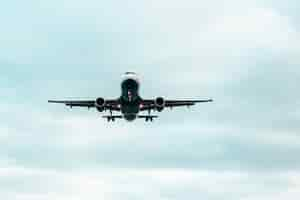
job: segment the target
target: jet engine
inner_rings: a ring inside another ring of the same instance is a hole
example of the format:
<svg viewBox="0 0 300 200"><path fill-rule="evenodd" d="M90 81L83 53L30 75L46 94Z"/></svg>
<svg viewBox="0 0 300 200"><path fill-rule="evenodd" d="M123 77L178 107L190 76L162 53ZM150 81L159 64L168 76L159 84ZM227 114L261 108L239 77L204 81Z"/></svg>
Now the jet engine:
<svg viewBox="0 0 300 200"><path fill-rule="evenodd" d="M97 98L95 102L95 106L99 112L103 112L105 108L105 102L104 98L98 97L100 98Z"/></svg>
<svg viewBox="0 0 300 200"><path fill-rule="evenodd" d="M165 105L165 101L164 98L160 97L159 97L157 98L156 98L155 102L155 106L157 111L160 112L164 109Z"/></svg>

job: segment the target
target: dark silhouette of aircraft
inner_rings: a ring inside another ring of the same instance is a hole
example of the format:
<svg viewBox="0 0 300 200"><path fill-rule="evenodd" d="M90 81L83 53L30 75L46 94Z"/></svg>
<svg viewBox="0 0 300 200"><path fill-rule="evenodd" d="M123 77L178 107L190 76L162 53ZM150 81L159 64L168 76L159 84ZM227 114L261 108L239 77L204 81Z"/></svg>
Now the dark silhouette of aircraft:
<svg viewBox="0 0 300 200"><path fill-rule="evenodd" d="M115 119L120 119L124 118L128 121L132 121L138 118L146 119L144 121L153 121L153 119L159 117L156 115L151 115L151 111L156 111L160 112L164 110L164 108L168 107L170 108L184 106L191 106L199 103L212 102L212 99L190 100L167 100L162 97L158 97L154 99L143 99L139 94L139 87L140 83L137 74L133 72L126 72L123 79L121 83L121 97L114 99L105 99L100 97L95 100L64 100L60 101L54 100L49 100L48 103L61 103L71 107L85 107L90 108L95 107L99 112L110 111L110 115L104 115L103 118L105 118L109 121L115 121ZM148 111L148 114L144 115L138 114L142 111ZM113 111L117 111L122 113L119 115L113 115Z"/></svg>

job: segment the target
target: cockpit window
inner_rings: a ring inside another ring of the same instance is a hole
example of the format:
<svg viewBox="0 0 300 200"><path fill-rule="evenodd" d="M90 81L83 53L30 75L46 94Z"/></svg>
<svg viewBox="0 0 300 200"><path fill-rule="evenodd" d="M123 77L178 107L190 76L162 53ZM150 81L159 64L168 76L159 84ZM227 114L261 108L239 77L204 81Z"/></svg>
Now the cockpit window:
<svg viewBox="0 0 300 200"><path fill-rule="evenodd" d="M136 73L132 72L127 72L124 74L129 75L136 75Z"/></svg>

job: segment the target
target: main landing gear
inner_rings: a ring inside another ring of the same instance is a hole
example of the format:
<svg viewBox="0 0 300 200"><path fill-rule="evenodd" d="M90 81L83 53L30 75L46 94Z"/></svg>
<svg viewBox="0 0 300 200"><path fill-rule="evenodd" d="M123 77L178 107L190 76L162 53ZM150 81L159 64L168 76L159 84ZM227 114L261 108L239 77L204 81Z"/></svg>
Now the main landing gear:
<svg viewBox="0 0 300 200"><path fill-rule="evenodd" d="M108 115L107 120L108 122L112 121L113 123L115 121L115 117L109 116Z"/></svg>
<svg viewBox="0 0 300 200"><path fill-rule="evenodd" d="M153 117L151 115L151 109L149 109L148 112L148 116L145 117L145 121L148 122L148 121L153 122Z"/></svg>
<svg viewBox="0 0 300 200"><path fill-rule="evenodd" d="M106 120L109 122L114 122L116 118L119 119L123 118L123 116L121 115L113 115L112 110L110 110L110 115L105 115L101 117L108 119Z"/></svg>
<svg viewBox="0 0 300 200"><path fill-rule="evenodd" d="M153 117L151 116L146 116L145 119L146 122L151 121L149 122L153 122Z"/></svg>
<svg viewBox="0 0 300 200"><path fill-rule="evenodd" d="M149 108L148 113L148 115L141 115L137 116L140 118L144 118L146 122L153 122L153 119L159 117L155 115L151 115L151 111Z"/></svg>

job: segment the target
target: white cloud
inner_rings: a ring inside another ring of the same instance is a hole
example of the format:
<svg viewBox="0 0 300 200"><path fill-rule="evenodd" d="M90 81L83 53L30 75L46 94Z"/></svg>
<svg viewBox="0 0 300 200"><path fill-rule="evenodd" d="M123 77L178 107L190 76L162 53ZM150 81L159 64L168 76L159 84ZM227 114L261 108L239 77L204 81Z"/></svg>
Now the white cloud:
<svg viewBox="0 0 300 200"><path fill-rule="evenodd" d="M180 15L180 9L171 7L165 10L160 7L147 12L156 14L154 18L147 19L158 26L149 25L149 31L154 35L144 44L147 48L144 50L146 62L150 62L151 69L147 73L151 74L158 79L162 79L167 86L177 88L184 85L189 86L198 87L206 93L205 88L215 86L220 87L233 81L238 82L249 75L249 73L255 71L264 64L262 60L270 60L274 57L282 61L281 65L294 65L299 63L300 41L300 35L296 26L292 23L292 19L288 16L281 15L279 11L270 7L262 7L258 2L250 5L246 4L237 9L237 5L231 7L227 7L221 12L215 12L214 8L212 14L205 12L201 12L203 8L199 5L187 4L190 9L182 8L183 12L187 12L187 15ZM162 74L168 74L169 78L167 79L156 74L157 70ZM162 9L162 12L155 13L156 9ZM280 66L275 66L279 61L273 61L275 68ZM155 37L157 33L160 37ZM202 22L203 18L206 22Z"/></svg>
<svg viewBox="0 0 300 200"><path fill-rule="evenodd" d="M181 115L180 111L167 111L170 113L160 113L161 119L156 121L152 124L147 124L143 121L136 121L132 123L121 121L114 123L107 123L96 110L88 111L79 109L65 110L61 105L62 112L39 111L29 108L21 108L17 106L6 107L7 123L4 129L8 131L0 142L2 149L9 155L0 157L6 165L12 163L21 164L25 166L36 166L56 169L73 167L78 168L109 166L115 168L130 168L135 169L139 167L149 169L165 168L210 169L237 169L263 171L268 169L276 171L284 169L294 169L300 165L299 160L293 158L299 153L297 136L294 129L273 131L265 128L252 128L242 127L238 124L213 122L210 120L206 121L207 116L197 112L197 108L193 111L186 111L186 117L181 120L174 119L174 115ZM16 116L7 113L27 113L26 120L22 115ZM12 125L18 123L18 128ZM257 162L262 159L265 162Z"/></svg>
<svg viewBox="0 0 300 200"><path fill-rule="evenodd" d="M31 198L36 199L38 198L47 200L74 199L97 199L101 198L112 199L120 198L127 199L150 199L154 198L163 200L166 199L181 199L186 196L192 199L206 198L211 199L218 199L222 197L227 196L233 199L259 199L260 197L269 198L276 196L276 200L286 199L294 194L298 194L300 173L281 173L277 174L271 173L252 173L244 172L192 170L170 169L139 169L130 170L120 169L109 169L105 168L65 171L57 171L31 168L13 167L8 168L0 168L0 175L2 180L16 184L20 181L26 184L25 190L18 187L11 186L10 192L0 191L1 196L6 193L8 200L18 199L23 200ZM44 191L43 193L38 193L37 189Z"/></svg>

